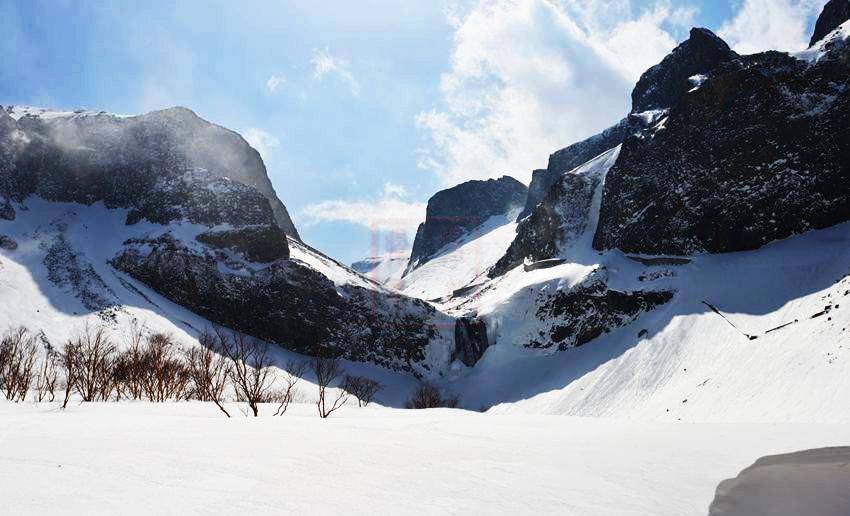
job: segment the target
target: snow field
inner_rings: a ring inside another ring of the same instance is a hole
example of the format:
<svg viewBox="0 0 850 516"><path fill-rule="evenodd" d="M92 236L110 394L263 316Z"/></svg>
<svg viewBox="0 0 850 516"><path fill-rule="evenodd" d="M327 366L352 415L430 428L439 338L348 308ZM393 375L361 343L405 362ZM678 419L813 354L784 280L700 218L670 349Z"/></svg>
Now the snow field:
<svg viewBox="0 0 850 516"><path fill-rule="evenodd" d="M293 406L284 417L270 417L271 407L259 418L235 417L227 420L209 403L123 403L74 405L64 412L49 404L0 404L0 494L6 514L284 514L468 514L472 507L476 514L665 515L706 514L718 483L735 475L763 455L850 442L850 425L636 423L615 419L480 414L448 409L412 411L376 407L344 409L325 421L318 418L312 405Z"/></svg>

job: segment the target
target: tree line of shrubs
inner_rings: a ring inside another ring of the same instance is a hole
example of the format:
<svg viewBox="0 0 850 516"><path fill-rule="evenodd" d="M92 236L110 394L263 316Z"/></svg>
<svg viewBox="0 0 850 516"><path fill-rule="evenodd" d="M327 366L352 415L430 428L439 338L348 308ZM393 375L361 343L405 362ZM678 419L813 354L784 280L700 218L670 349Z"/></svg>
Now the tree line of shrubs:
<svg viewBox="0 0 850 516"><path fill-rule="evenodd" d="M372 378L347 374L339 358L320 348L308 361L288 360L280 375L275 367L267 346L240 333L217 329L201 334L198 347L181 348L170 335L159 333L146 334L143 327L135 326L127 333L125 345L121 350L110 337L105 327L86 327L60 349L54 349L42 333L34 334L24 327L9 329L0 339L0 391L7 400L15 402L24 401L29 396L36 402L60 400L64 409L75 395L84 402L101 401L146 400L157 402L176 400L193 400L211 402L227 417L231 416L223 402L229 396L246 405L252 416L258 416L260 403L273 403L277 405L275 416L284 414L291 403L299 401L298 381L309 371L314 376L318 390L316 404L319 416L324 419L344 405L353 395L359 406L367 406L384 386ZM457 407L458 397L443 397L439 389L429 382L421 382L407 403L407 408ZM329 389L333 384L338 384L337 390Z"/></svg>

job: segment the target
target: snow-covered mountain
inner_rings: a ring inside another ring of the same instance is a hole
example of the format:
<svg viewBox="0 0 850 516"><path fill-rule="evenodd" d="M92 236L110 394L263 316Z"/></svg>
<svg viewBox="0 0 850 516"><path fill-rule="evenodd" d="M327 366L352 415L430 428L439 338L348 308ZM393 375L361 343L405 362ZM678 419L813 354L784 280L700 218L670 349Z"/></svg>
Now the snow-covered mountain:
<svg viewBox="0 0 850 516"><path fill-rule="evenodd" d="M145 317L190 335L211 323L220 324L308 355L320 344L355 360L434 379L444 388L460 394L466 407L494 406L493 410L694 420L850 420L848 334L850 319L850 139L850 24L832 0L817 25L826 34L801 54L770 52L741 57L707 29L697 29L663 61L646 72L633 90L633 110L606 132L552 154L547 169L535 174L530 189L510 178L465 183L433 195L411 251L366 259L348 268L301 242L265 175L259 156L236 134L211 125L184 108L135 117L17 108L0 109L0 308L2 317L43 330L51 341L63 338L74 318L94 315L111 325Z"/></svg>
<svg viewBox="0 0 850 516"><path fill-rule="evenodd" d="M475 274L458 290L449 272L471 266L462 250L489 236L472 237L448 249L439 258L446 266L405 286L406 292L431 300L439 309L458 318L455 349L468 351L448 374L448 384L472 404L497 405L493 410L700 420L849 420L850 336L850 211L846 202L850 165L850 50L847 18L822 22L837 9L831 1L818 25L830 28L809 50L792 56L778 51L740 57L710 31L694 28L690 38L644 75L633 93L634 110L613 130L558 152L568 161L601 141L613 144L569 170L559 171L552 155L548 174L536 174L530 190L546 189L505 233L517 233L485 274Z"/></svg>
<svg viewBox="0 0 850 516"><path fill-rule="evenodd" d="M520 208L525 204L528 188L512 177L504 176L498 179L491 179L484 181L469 181L445 190L439 191L429 199L426 210L426 219L419 227L414 241L409 263L404 276L434 257L446 252L446 247L474 233L492 217L503 216Z"/></svg>
<svg viewBox="0 0 850 516"><path fill-rule="evenodd" d="M187 109L177 108L135 117L120 117L104 113L51 111L15 107L0 110L0 233L3 237L1 281L12 287L3 291L4 320L38 329L59 328L44 320L91 313L118 327L122 313L139 318L139 310L154 312L190 334L216 323L309 355L320 346L351 359L420 374L445 367L451 352L453 320L422 301L392 292L302 243L270 185L259 155L238 135L205 121ZM60 341L68 335L54 331L51 341ZM29 314L30 305L45 311ZM162 297L181 307L163 303Z"/></svg>

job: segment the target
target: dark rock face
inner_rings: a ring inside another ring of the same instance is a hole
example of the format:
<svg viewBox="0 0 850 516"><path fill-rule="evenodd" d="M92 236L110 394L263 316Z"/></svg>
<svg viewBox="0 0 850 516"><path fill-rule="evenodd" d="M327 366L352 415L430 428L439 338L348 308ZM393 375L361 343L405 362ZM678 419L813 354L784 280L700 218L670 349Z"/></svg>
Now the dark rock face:
<svg viewBox="0 0 850 516"><path fill-rule="evenodd" d="M0 219L6 220L15 221L16 213L9 199L5 199L0 206Z"/></svg>
<svg viewBox="0 0 850 516"><path fill-rule="evenodd" d="M486 350L489 346L486 325L484 321L476 317L462 317L455 321L454 337L455 341L455 348L453 353L452 360L458 359L468 367L474 366L483 355Z"/></svg>
<svg viewBox="0 0 850 516"><path fill-rule="evenodd" d="M211 252L194 248L168 234L152 239L130 240L110 264L117 269L148 285L167 298L217 323L253 336L279 343L288 349L311 355L318 345L347 359L372 362L396 370L415 371L414 365L425 358L425 349L438 330L428 320L437 313L425 302L348 285L340 292L327 277L292 260L279 260L261 268L245 268L238 274L229 274L220 270L221 258Z"/></svg>
<svg viewBox="0 0 850 516"><path fill-rule="evenodd" d="M632 93L633 114L651 110L668 108L677 104L683 95L693 88L690 78L696 75L708 73L721 63L732 60L737 56L724 41L707 29L695 28L691 30L689 39L682 43L658 64L649 69L642 75Z"/></svg>
<svg viewBox="0 0 850 516"><path fill-rule="evenodd" d="M202 233L196 236L196 240L215 248L224 248L239 252L249 261L261 263L269 263L281 259L289 258L289 249L286 236L277 226L264 225L221 231L210 231Z"/></svg>
<svg viewBox="0 0 850 516"><path fill-rule="evenodd" d="M7 250L16 250L18 246L17 241L7 235L0 234L0 248Z"/></svg>
<svg viewBox="0 0 850 516"><path fill-rule="evenodd" d="M536 315L542 320L550 320L555 322L547 332L540 331L539 339L527 344L527 347L540 348L549 348L557 345L559 351L582 345L617 327L623 326L636 320L640 315L668 302L673 297L673 293L668 291L646 291L624 292L609 289L602 275L597 270L580 284L566 291L559 291L553 295L541 294Z"/></svg>
<svg viewBox="0 0 850 516"><path fill-rule="evenodd" d="M408 266L408 271L425 262L446 245L454 241L479 226L493 216L506 214L524 205L528 187L511 177L503 176L502 178L483 181L469 181L437 193L429 199L426 214L426 220L418 228Z"/></svg>
<svg viewBox="0 0 850 516"><path fill-rule="evenodd" d="M527 259L535 262L558 257L573 244L587 231L594 228L588 228L594 195L600 187L605 174L617 157L617 150L611 150L571 172L561 175L551 187L543 201L538 205L530 216L521 221L517 229L517 235L504 255L488 273L490 278L499 276L523 263Z"/></svg>
<svg viewBox="0 0 850 516"><path fill-rule="evenodd" d="M630 121L624 118L617 124L600 133L580 142L573 144L550 155L547 169L534 170L528 192L525 207L518 217L518 221L531 214L534 209L546 196L552 186L562 174L568 172L621 143L629 131Z"/></svg>
<svg viewBox="0 0 850 516"><path fill-rule="evenodd" d="M810 47L814 45L850 18L850 0L830 0L825 6L817 21L813 35L810 42Z"/></svg>
<svg viewBox="0 0 850 516"><path fill-rule="evenodd" d="M186 108L173 108L138 116L122 118L104 113L45 118L26 114L16 122L4 112L0 121L0 145L5 149L0 171L5 177L2 193L17 200L36 193L48 200L87 203L103 200L109 207L131 207L138 218L156 214L161 218L169 212L161 208L187 201L203 204L205 199L190 199L200 185L219 188L223 185L237 185L263 198L273 219L286 233L297 238L297 233L284 207L274 192L259 154L236 133L205 121ZM203 175L205 180L198 182L191 175ZM260 206L258 202L252 201L249 206ZM216 196L210 192L206 200Z"/></svg>
<svg viewBox="0 0 850 516"><path fill-rule="evenodd" d="M754 249L776 239L850 220L850 69L850 47L837 45L813 64L774 51L747 56L722 64L700 88L686 95L669 112L667 117L637 136L627 138L616 165L608 172L594 247L598 249L617 248L627 252L658 254L714 253Z"/></svg>
<svg viewBox="0 0 850 516"><path fill-rule="evenodd" d="M660 63L645 72L632 93L633 111L618 124L595 136L561 150L550 156L549 165L545 171L535 171L526 206L520 218L524 217L517 230L517 237L504 256L489 273L491 278L500 275L528 259L543 260L559 257L586 227L593 193L599 179L577 173L575 169L615 147L635 134L640 133L657 122L656 118L675 105L695 86L690 79L695 75L712 73L717 67L738 57L722 40L706 29L693 29L688 38Z"/></svg>

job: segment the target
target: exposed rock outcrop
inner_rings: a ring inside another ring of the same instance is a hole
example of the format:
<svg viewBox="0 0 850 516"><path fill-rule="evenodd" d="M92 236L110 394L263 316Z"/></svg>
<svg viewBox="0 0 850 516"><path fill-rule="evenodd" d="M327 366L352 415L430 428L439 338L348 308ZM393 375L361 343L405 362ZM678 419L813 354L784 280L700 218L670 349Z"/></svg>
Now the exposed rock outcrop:
<svg viewBox="0 0 850 516"><path fill-rule="evenodd" d="M289 349L307 354L313 354L318 346L351 360L372 362L392 369L410 371L418 374L429 343L438 334L433 319L439 314L425 302L383 292L377 292L352 285L337 286L322 274L294 260L278 260L260 268L239 262L227 268L240 267L234 274L222 268L228 263L213 252L189 245L167 233L154 238L130 240L111 263L115 268L150 286L165 297L221 325L278 343Z"/></svg>
<svg viewBox="0 0 850 516"><path fill-rule="evenodd" d="M560 150L550 155L547 168L533 171L532 178L529 188L525 207L519 215L518 220L525 218L532 213L534 209L546 196L552 186L561 175L572 170L621 143L628 132L631 122L626 118L615 125L598 134Z"/></svg>
<svg viewBox="0 0 850 516"><path fill-rule="evenodd" d="M816 23L814 32L810 41L810 47L814 45L850 18L850 0L830 0L825 6L818 18Z"/></svg>
<svg viewBox="0 0 850 516"><path fill-rule="evenodd" d="M665 109L676 105L687 92L694 87L690 79L697 75L708 73L720 64L734 59L737 55L724 41L707 29L701 28L692 28L689 39L683 42L659 63L646 71L639 80L632 93L632 113L639 113L652 110Z"/></svg>
<svg viewBox="0 0 850 516"><path fill-rule="evenodd" d="M204 120L188 109L177 107L133 117L120 117L105 113L82 112L63 116L40 116L38 111L6 108L0 121L0 144L7 154L0 163L8 177L2 193L18 199L35 193L49 200L88 203L103 200L108 206L134 208L142 217L163 212L162 206L146 210L146 204L160 202L164 205L181 199L163 199L161 189L188 185L172 196L183 198L191 195L193 188L211 183L194 181L188 175L200 173L215 179L213 189L225 184L243 185L264 198L278 226L288 234L297 238L297 233L285 208L274 192L259 154L238 134ZM19 118L16 122L7 112L14 112Z"/></svg>
<svg viewBox="0 0 850 516"><path fill-rule="evenodd" d="M491 179L484 181L469 181L437 193L428 202L425 222L418 227L408 266L408 271L425 262L443 247L459 238L494 216L506 214L523 206L527 195L527 187L518 181L508 176L504 176L498 179Z"/></svg>
<svg viewBox="0 0 850 516"><path fill-rule="evenodd" d="M807 230L827 227L850 219L850 130L850 47L837 45L812 63L776 51L746 56L721 64L701 86L685 95L656 125L626 139L616 165L608 173L594 248L618 248L627 252L654 254L684 254L749 250Z"/></svg>
<svg viewBox="0 0 850 516"><path fill-rule="evenodd" d="M636 320L640 315L668 302L673 297L673 293L668 291L646 291L622 292L608 288L604 275L598 269L578 285L566 290L557 292L553 295L541 293L536 314L541 320L554 321L546 332L541 331L538 338L526 345L535 348L548 348L556 346L561 350L582 345L617 327L623 326Z"/></svg>
<svg viewBox="0 0 850 516"><path fill-rule="evenodd" d="M562 255L580 233L586 229L592 197L600 178L577 169L619 145L628 138L653 126L695 86L694 75L701 81L719 66L737 57L725 42L706 29L694 29L688 38L660 63L645 72L632 92L633 111L616 125L597 135L552 154L546 171L535 171L521 222L517 230L517 237L504 256L489 273L492 278L528 260L536 261L556 258ZM614 162L608 161L605 172Z"/></svg>
<svg viewBox="0 0 850 516"><path fill-rule="evenodd" d="M281 259L289 258L289 250L286 235L275 226L264 225L219 231L210 231L202 233L196 236L196 240L215 248L226 248L240 253L249 261L261 263L269 263Z"/></svg>
<svg viewBox="0 0 850 516"><path fill-rule="evenodd" d="M461 317L456 320L454 332L455 348L452 356L452 360L458 359L464 364L469 367L474 366L483 355L486 350L490 345L488 340L486 324L484 321L476 317Z"/></svg>
<svg viewBox="0 0 850 516"><path fill-rule="evenodd" d="M0 234L0 248L7 250L16 250L18 247L17 241L9 236Z"/></svg>
<svg viewBox="0 0 850 516"><path fill-rule="evenodd" d="M543 201L538 205L530 216L521 221L517 229L517 235L504 255L488 273L490 277L499 276L528 260L535 262L559 257L577 241L587 231L594 231L589 227L593 206L594 196L598 193L606 173L616 160L619 153L619 146L593 159L569 173L561 175L552 186Z"/></svg>

